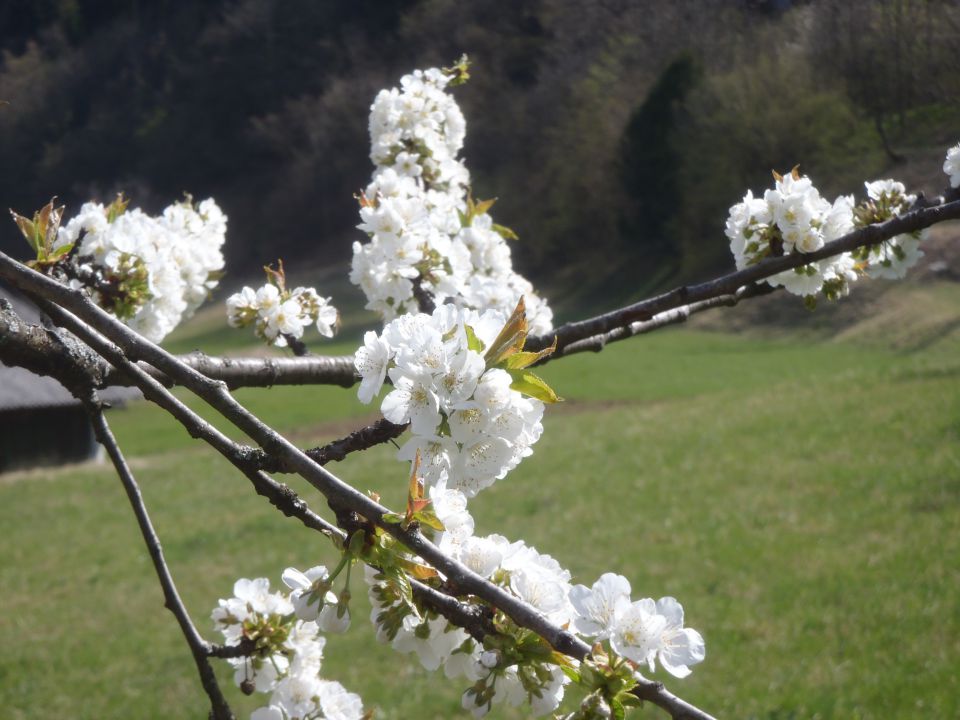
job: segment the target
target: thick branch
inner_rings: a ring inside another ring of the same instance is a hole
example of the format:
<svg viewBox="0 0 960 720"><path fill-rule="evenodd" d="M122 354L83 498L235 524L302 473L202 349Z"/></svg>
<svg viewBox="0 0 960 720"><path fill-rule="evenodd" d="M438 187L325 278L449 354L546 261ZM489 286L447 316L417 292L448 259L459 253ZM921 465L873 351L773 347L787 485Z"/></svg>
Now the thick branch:
<svg viewBox="0 0 960 720"><path fill-rule="evenodd" d="M190 648L204 689L210 700L211 706L210 716L215 720L234 720L234 716L221 691L208 658L211 652L210 645L201 637L189 616L177 590L171 574L165 560L160 542L151 521L138 485L114 437L93 391L84 403L93 425L94 431L99 441L105 448L121 480L134 513L163 591L166 607L173 613Z"/></svg>
<svg viewBox="0 0 960 720"><path fill-rule="evenodd" d="M193 368L212 379L224 382L231 389L242 387L271 387L275 385L338 385L351 388L359 379L355 370L352 356L324 356L312 355L301 357L245 358L212 357L199 352L178 357L186 365ZM129 378L115 369L110 369L104 379L104 385L123 384L133 384ZM155 369L144 364L143 368L166 386L174 385L173 380Z"/></svg>
<svg viewBox="0 0 960 720"><path fill-rule="evenodd" d="M0 252L0 277L32 296L49 298L69 309L116 345L129 357L146 361L195 393L267 451L303 477L321 492L332 505L354 512L374 523L396 538L412 552L430 563L462 591L475 595L502 611L520 626L536 632L560 652L581 659L591 651L588 645L568 631L553 624L536 609L447 556L415 529L405 529L383 519L387 509L344 482L318 464L237 402L222 383L213 381L179 362L175 357L141 337L95 305L82 293L66 287L19 264ZM664 709L675 717L710 718L708 714L698 710L665 691L660 683L643 680L640 687L646 699Z"/></svg>
<svg viewBox="0 0 960 720"><path fill-rule="evenodd" d="M67 335L59 334L22 320L9 303L0 298L0 361L7 365L27 368L37 374L53 377L66 387L76 398L85 398L91 386L98 386L109 366L86 346Z"/></svg>

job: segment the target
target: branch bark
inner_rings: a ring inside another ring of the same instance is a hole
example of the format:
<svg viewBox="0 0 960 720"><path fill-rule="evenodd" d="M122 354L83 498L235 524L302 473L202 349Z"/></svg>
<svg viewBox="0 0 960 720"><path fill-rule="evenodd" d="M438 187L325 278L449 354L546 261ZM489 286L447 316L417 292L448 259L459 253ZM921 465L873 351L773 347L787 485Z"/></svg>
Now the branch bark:
<svg viewBox="0 0 960 720"><path fill-rule="evenodd" d="M365 450L390 441L398 437L408 428L409 424L395 424L382 418L372 424L351 433L347 436L326 445L308 449L303 451L308 457L321 466L333 461L342 461L351 453ZM280 459L261 450L256 452L252 461L262 470L269 472L293 472Z"/></svg>

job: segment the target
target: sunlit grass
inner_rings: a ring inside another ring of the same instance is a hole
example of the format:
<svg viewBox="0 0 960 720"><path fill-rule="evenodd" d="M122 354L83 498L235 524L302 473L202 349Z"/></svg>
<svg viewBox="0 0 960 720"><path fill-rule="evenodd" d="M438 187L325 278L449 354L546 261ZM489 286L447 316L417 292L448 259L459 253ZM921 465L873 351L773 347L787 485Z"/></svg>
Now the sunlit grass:
<svg viewBox="0 0 960 720"><path fill-rule="evenodd" d="M690 331L661 333L548 365L542 372L568 401L547 411L544 436L516 472L471 503L480 531L522 538L557 557L583 583L610 569L628 576L637 595L676 595L707 640L707 661L686 681L662 676L670 688L722 717L789 718L874 718L955 717L960 710L960 443L960 359L955 346L934 346L915 353L895 353L844 344L774 342ZM87 466L0 477L0 585L4 590L0 629L8 640L0 659L4 717L202 717L205 705L186 646L167 610L119 483L107 467ZM284 566L334 562L334 552L319 536L276 514L238 475L150 406L141 405L110 415L140 479L182 595L202 630L209 630L208 612L240 576L268 576L275 585ZM463 684L425 673L415 660L373 643L364 591L356 585L353 630L329 640L325 672L361 694L383 719L455 717ZM335 438L377 409L356 404L354 392L333 387L243 392L243 401L306 445ZM361 489L377 489L395 506L402 495L405 471L387 445L330 468ZM250 710L257 704L231 688L235 708ZM319 512L326 508L313 490L294 482Z"/></svg>

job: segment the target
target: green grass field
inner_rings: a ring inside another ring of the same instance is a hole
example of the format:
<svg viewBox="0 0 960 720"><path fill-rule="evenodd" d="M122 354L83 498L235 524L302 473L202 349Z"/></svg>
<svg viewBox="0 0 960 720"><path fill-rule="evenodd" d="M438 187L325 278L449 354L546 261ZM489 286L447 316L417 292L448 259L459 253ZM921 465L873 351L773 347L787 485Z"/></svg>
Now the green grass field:
<svg viewBox="0 0 960 720"><path fill-rule="evenodd" d="M590 584L605 570L630 578L635 595L676 595L707 642L707 660L682 682L658 672L669 688L723 718L953 718L960 713L960 344L950 339L907 354L848 343L771 340L686 330L663 332L548 365L543 372L568 402L547 411L544 436L517 471L472 502L479 531L523 538L567 565L578 581ZM0 630L6 644L0 656L0 716L12 718L202 718L207 707L185 645L167 610L119 482L105 465L0 475L0 586L3 590ZM209 611L240 576L267 576L275 586L284 567L334 562L336 554L320 537L279 516L221 461L150 406L140 405L110 415L133 461L182 595L201 629L210 630ZM415 659L375 644L363 590L358 584L351 632L328 640L325 672L362 696L379 718L456 718L463 685L422 671ZM307 445L331 440L371 417L376 408L359 406L352 391L330 388L280 389L239 394L257 412ZM366 452L332 470L362 489L376 489L394 506L403 493L406 471L389 445ZM247 712L259 704L228 688L235 709ZM318 511L325 508L315 493L294 482ZM666 717L652 708L638 716ZM524 717L501 710L492 717Z"/></svg>

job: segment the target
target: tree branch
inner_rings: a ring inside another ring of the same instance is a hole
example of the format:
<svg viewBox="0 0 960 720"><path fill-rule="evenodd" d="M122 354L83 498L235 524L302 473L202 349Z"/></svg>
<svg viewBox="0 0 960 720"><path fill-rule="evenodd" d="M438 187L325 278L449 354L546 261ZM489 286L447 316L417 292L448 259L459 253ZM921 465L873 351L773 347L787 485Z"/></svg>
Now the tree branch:
<svg viewBox="0 0 960 720"><path fill-rule="evenodd" d="M86 346L69 336L56 333L40 326L28 323L21 319L7 300L0 299L0 362L10 366L26 367L36 374L53 377L66 387L78 400L86 397L91 386L98 387L109 366Z"/></svg>
<svg viewBox="0 0 960 720"><path fill-rule="evenodd" d="M295 517L308 527L319 531L331 537L340 532L337 528L309 509L304 501L289 487L272 479L266 474L257 470L251 460L256 454L255 449L235 442L222 433L183 403L160 383L137 364L126 359L118 348L68 312L39 297L38 305L57 323L75 335L118 368L143 392L144 396L165 410L184 426L190 436L207 442L250 480L258 494L266 498L287 517Z"/></svg>
<svg viewBox="0 0 960 720"><path fill-rule="evenodd" d="M945 221L960 219L960 193L953 191L947 194L944 202L929 204L921 197L915 210L881 224L864 227L826 245L814 253L800 253L769 259L741 271L730 273L700 284L679 287L657 296L584 320L564 324L551 333L527 338L527 349L532 351L544 349L557 337L559 349L540 364L579 352L602 350L606 344L681 322L688 316L714 307L729 306L741 300L772 292L773 288L760 281L787 270L864 246L877 244L902 233L917 231ZM285 358L221 358L195 353L179 358L182 362L212 379L225 382L229 388L283 385L318 384L351 387L359 380L351 356L316 356ZM102 386L129 383L120 372L107 370ZM151 373L167 385L174 382L154 368ZM748 292L738 293L741 287L756 287Z"/></svg>
<svg viewBox="0 0 960 720"><path fill-rule="evenodd" d="M706 310L722 306L731 307L737 305L741 300L771 294L781 288L763 284L754 284L739 289L736 293L721 295L705 300L680 306L654 315L650 320L634 322L626 326L615 328L611 331L573 342L560 348L537 365L543 364L551 360L582 352L600 352L609 343L651 332L664 327L685 322L690 316Z"/></svg>
<svg viewBox="0 0 960 720"><path fill-rule="evenodd" d="M355 369L352 356L324 356L312 355L301 357L245 358L211 357L199 351L178 357L186 365L193 368L212 379L224 382L231 389L242 387L271 387L275 385L339 385L345 387L352 387L359 379ZM103 380L103 385L131 384L130 379L115 369L109 369ZM175 383L164 374L144 364L143 368L166 386L171 386Z"/></svg>
<svg viewBox="0 0 960 720"><path fill-rule="evenodd" d="M347 533L315 514L294 491L264 474L250 468L251 458L257 457L257 451L230 440L173 395L139 365L123 358L118 349L76 318L57 306L42 301L43 309L61 325L71 329L114 361L145 396L170 413L192 436L208 443L250 479L258 494L264 496L287 517L294 517L307 527L343 542ZM410 579L414 594L426 607L431 608L479 639L492 630L482 609L465 603L419 581ZM86 353L63 358L64 366L54 364L53 376L61 381L75 371L83 372L89 355L103 362L99 356L93 356L88 347L75 342L77 347L85 349ZM343 454L363 437L372 438L383 432L400 434L407 427L383 421L339 441L344 445ZM242 643L237 646L209 646L209 656L224 658L248 655L250 650ZM44 329L40 337L58 347L64 336ZM30 331L41 331L38 327L25 324L10 309L11 323ZM9 344L13 346L25 342L14 334ZM90 388L94 381L87 377L85 387ZM71 369L70 363L85 364ZM25 337L30 338L34 333L26 332Z"/></svg>
<svg viewBox="0 0 960 720"><path fill-rule="evenodd" d="M740 288L773 276L781 272L847 252L862 246L874 245L904 233L914 232L948 220L960 219L960 199L921 207L879 224L869 225L854 231L812 253L797 253L768 259L749 267L700 284L678 287L670 291L625 307L587 319L566 324L543 336L527 338L527 350L536 351L549 346L556 336L559 351L575 342L608 333L617 328L628 327L631 323L649 321L658 314L678 307L734 293Z"/></svg>
<svg viewBox="0 0 960 720"><path fill-rule="evenodd" d="M208 657L211 653L211 647L198 633L179 595L163 554L161 544L150 519L139 487L111 431L95 393L92 389L84 402L98 440L105 448L123 485L137 521L163 591L166 606L174 615L189 646L199 673L201 683L211 703L211 717L215 720L234 720L234 716L221 691Z"/></svg>
<svg viewBox="0 0 960 720"><path fill-rule="evenodd" d="M312 448L303 451L308 457L321 466L333 461L343 461L349 453L365 450L390 441L398 437L408 428L409 424L395 424L382 417L372 424L351 433L345 437L325 445ZM294 472L277 457L260 450L254 452L252 460L259 469L269 472Z"/></svg>
<svg viewBox="0 0 960 720"><path fill-rule="evenodd" d="M223 383L213 381L179 362L175 357L138 335L91 302L82 292L68 288L13 261L0 252L0 276L22 291L34 297L48 298L70 310L113 343L128 357L146 361L192 391L272 455L276 456L324 494L330 504L356 513L391 534L413 553L427 561L464 592L475 595L503 612L518 625L534 631L561 653L580 659L590 653L590 647L570 632L552 623L536 609L477 574L461 563L448 557L414 528L406 529L383 519L387 509L327 471L241 405L230 395ZM693 707L666 691L660 683L644 680L638 687L644 698L664 709L676 718L711 718L708 714ZM114 357L107 358L116 364Z"/></svg>

